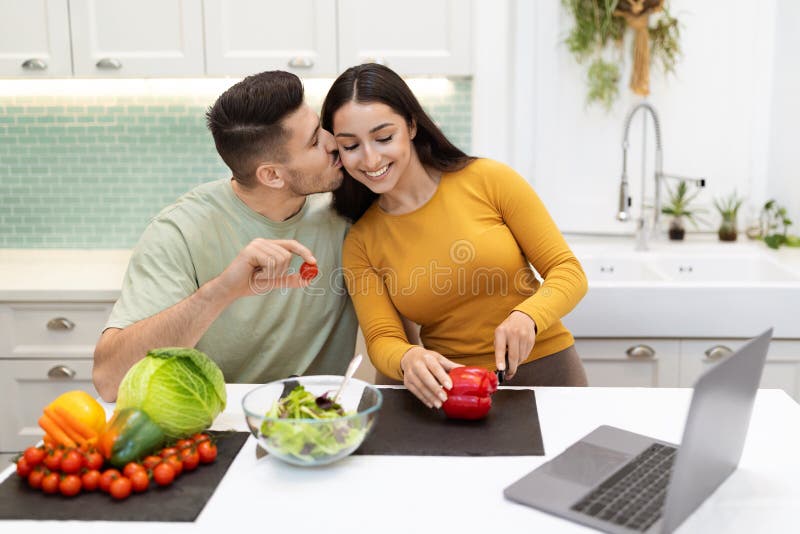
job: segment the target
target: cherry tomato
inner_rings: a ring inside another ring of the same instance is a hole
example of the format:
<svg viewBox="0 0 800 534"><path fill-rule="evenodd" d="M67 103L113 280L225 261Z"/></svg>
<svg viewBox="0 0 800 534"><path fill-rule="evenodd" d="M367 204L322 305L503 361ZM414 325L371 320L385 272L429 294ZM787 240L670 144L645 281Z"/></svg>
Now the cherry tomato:
<svg viewBox="0 0 800 534"><path fill-rule="evenodd" d="M163 449L162 449L158 455L162 458L166 458L173 455L177 455L179 451L178 450L177 448L173 447L168 447Z"/></svg>
<svg viewBox="0 0 800 534"><path fill-rule="evenodd" d="M180 450L181 450L194 446L195 442L191 439L181 439L176 443L175 447Z"/></svg>
<svg viewBox="0 0 800 534"><path fill-rule="evenodd" d="M307 280L311 280L315 278L318 274L318 269L317 265L304 262L300 267L299 271L302 279Z"/></svg>
<svg viewBox="0 0 800 534"><path fill-rule="evenodd" d="M27 478L32 472L33 468L28 462L24 455L18 458L16 465L16 474L23 478Z"/></svg>
<svg viewBox="0 0 800 534"><path fill-rule="evenodd" d="M200 458L200 462L204 464L211 463L216 459L218 451L216 445L210 441L204 441L199 443L197 449Z"/></svg>
<svg viewBox="0 0 800 534"><path fill-rule="evenodd" d="M122 476L115 479L110 485L109 492L114 499L121 500L126 498L130 495L132 488L131 480L126 477Z"/></svg>
<svg viewBox="0 0 800 534"><path fill-rule="evenodd" d="M41 464L45 458L46 454L43 448L37 447L28 447L24 452L24 456L29 466L33 468Z"/></svg>
<svg viewBox="0 0 800 534"><path fill-rule="evenodd" d="M102 467L104 462L104 458L100 452L96 450L89 450L85 455L85 467L90 470L100 470Z"/></svg>
<svg viewBox="0 0 800 534"><path fill-rule="evenodd" d="M209 434L205 433L198 433L192 436L192 440L196 443L209 440L210 438Z"/></svg>
<svg viewBox="0 0 800 534"><path fill-rule="evenodd" d="M158 486L166 486L170 485L173 481L175 477L175 473L172 467L167 463L159 463L153 470L153 478Z"/></svg>
<svg viewBox="0 0 800 534"><path fill-rule="evenodd" d="M147 490L149 485L149 478L147 472L144 470L139 470L133 472L129 478L131 482L132 488L134 492L139 493L143 492Z"/></svg>
<svg viewBox="0 0 800 534"><path fill-rule="evenodd" d="M81 490L82 485L80 477L74 474L69 474L60 480L59 486L59 490L62 495L69 497L77 495Z"/></svg>
<svg viewBox="0 0 800 534"><path fill-rule="evenodd" d="M121 473L117 469L111 468L104 471L101 476L99 484L100 489L104 492L108 492L113 481L121 477Z"/></svg>
<svg viewBox="0 0 800 534"><path fill-rule="evenodd" d="M170 465L173 469L175 473L176 478L181 475L183 469L183 465L177 453L164 459L164 462Z"/></svg>
<svg viewBox="0 0 800 534"><path fill-rule="evenodd" d="M64 452L60 449L54 449L48 454L46 456L43 461L44 465L51 471L58 471L61 466L61 460Z"/></svg>
<svg viewBox="0 0 800 534"><path fill-rule="evenodd" d="M182 462L185 471L192 471L197 468L200 460L199 454L194 446L186 449L182 449L180 454L180 458Z"/></svg>
<svg viewBox="0 0 800 534"><path fill-rule="evenodd" d="M44 493L49 494L56 494L59 490L59 485L60 481L58 473L52 472L44 476L42 480L41 487Z"/></svg>
<svg viewBox="0 0 800 534"><path fill-rule="evenodd" d="M123 470L123 475L131 479L131 475L136 472L139 471L145 472L146 471L145 467L141 464L134 462L130 462L126 464Z"/></svg>
<svg viewBox="0 0 800 534"><path fill-rule="evenodd" d="M46 474L45 470L40 467L36 467L38 468L34 468L28 477L28 482L29 486L35 489L40 489L42 485L42 481Z"/></svg>
<svg viewBox="0 0 800 534"><path fill-rule="evenodd" d="M74 449L71 449L64 454L61 459L60 466L61 471L66 474L74 474L79 472L84 462L84 458L80 452Z"/></svg>
<svg viewBox="0 0 800 534"><path fill-rule="evenodd" d="M98 487L100 482L101 476L100 472L96 469L92 469L87 471L82 474L81 479L82 488L86 491L95 491Z"/></svg>
<svg viewBox="0 0 800 534"><path fill-rule="evenodd" d="M142 463L144 468L147 470L151 470L155 468L155 466L161 463L162 459L160 456L150 455L145 458Z"/></svg>

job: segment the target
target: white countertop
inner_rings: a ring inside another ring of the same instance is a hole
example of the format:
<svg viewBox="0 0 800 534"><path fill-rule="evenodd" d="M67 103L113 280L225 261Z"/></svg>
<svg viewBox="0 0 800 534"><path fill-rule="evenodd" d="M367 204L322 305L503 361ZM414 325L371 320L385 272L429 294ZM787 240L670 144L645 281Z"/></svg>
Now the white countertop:
<svg viewBox="0 0 800 534"><path fill-rule="evenodd" d="M269 456L257 459L255 438L248 439L215 493L195 523L144 523L0 521L1 530L16 533L43 532L56 525L60 532L80 534L114 532L247 532L255 530L270 532L477 532L588 532L592 530L503 499L503 489L603 423L672 442L679 442L692 390L683 389L609 388L535 388L546 456L534 457L443 457L353 456L323 468L296 468ZM779 390L759 390L739 469L682 525L681 533L736 532L795 532L800 514L800 406ZM246 430L239 400L253 385L230 384L228 406L214 424L214 428ZM8 468L0 478L12 475L14 468Z"/></svg>

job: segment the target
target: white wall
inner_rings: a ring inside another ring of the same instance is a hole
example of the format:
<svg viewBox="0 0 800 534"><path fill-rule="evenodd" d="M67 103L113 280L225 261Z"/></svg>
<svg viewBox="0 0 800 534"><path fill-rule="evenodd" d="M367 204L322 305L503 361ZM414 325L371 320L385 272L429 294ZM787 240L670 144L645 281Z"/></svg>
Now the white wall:
<svg viewBox="0 0 800 534"><path fill-rule="evenodd" d="M713 229L718 221L711 199L735 190L747 196L752 214L772 195L796 211L800 202L800 165L792 131L800 121L797 97L800 80L800 38L795 27L800 18L799 3L781 0L754 2L743 0L671 0L671 10L680 20L683 55L675 75L666 78L657 70L651 71L651 94L647 99L660 112L665 172L708 178L708 186L698 200L710 210L707 216ZM553 0L504 0L495 17L476 15L474 152L507 161L531 181L564 231L632 232L632 224L616 222L615 215L622 160L621 141L624 116L641 99L627 90L631 59L626 52L625 86L610 113L598 107L585 108L585 67L577 64L562 43L572 23L560 2ZM638 116L631 129L628 169L635 214L640 208L642 117ZM648 124L646 169L649 197L652 193L653 126ZM506 47L509 61L506 65L497 55ZM507 28L498 32L498 17L503 17ZM479 15L484 0L475 0ZM493 27L494 39L483 37ZM491 93L492 84L501 91Z"/></svg>

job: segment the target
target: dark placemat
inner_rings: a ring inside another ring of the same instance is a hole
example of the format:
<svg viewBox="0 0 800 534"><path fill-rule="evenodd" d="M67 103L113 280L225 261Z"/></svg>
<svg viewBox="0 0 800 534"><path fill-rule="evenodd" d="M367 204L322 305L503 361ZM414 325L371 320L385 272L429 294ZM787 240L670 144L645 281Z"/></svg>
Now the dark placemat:
<svg viewBox="0 0 800 534"><path fill-rule="evenodd" d="M210 433L217 436L218 457L212 464L198 466L195 471L182 473L171 486L160 488L152 484L146 492L132 495L123 501L116 501L103 492L82 493L70 499L59 495L46 495L42 491L30 488L24 480L13 474L0 485L0 520L24 520L28 519L45 520L81 520L191 522L195 520L212 495L235 457L250 434L246 432Z"/></svg>
<svg viewBox="0 0 800 534"><path fill-rule="evenodd" d="M485 419L477 421L448 420L442 410L430 410L407 390L382 388L383 402L376 424L364 443L354 454L369 455L467 456L508 456L545 455L539 422L534 390L523 390L501 389L493 394L491 411Z"/></svg>

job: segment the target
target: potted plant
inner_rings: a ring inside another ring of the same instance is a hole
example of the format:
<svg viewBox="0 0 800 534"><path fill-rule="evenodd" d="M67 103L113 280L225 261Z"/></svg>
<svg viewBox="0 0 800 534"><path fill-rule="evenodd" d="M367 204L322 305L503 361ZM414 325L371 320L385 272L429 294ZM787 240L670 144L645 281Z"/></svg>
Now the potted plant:
<svg viewBox="0 0 800 534"><path fill-rule="evenodd" d="M735 190L730 196L715 199L714 204L722 218L718 231L719 241L737 241L737 215L744 199L737 196Z"/></svg>
<svg viewBox="0 0 800 534"><path fill-rule="evenodd" d="M672 240L683 240L685 235L685 228L683 220L685 218L692 222L696 226L699 219L696 215L704 210L700 209L690 209L690 205L699 193L699 190L693 194L689 194L688 184L682 179L674 190L669 190L669 203L661 208L662 213L672 216L669 227L669 238Z"/></svg>

